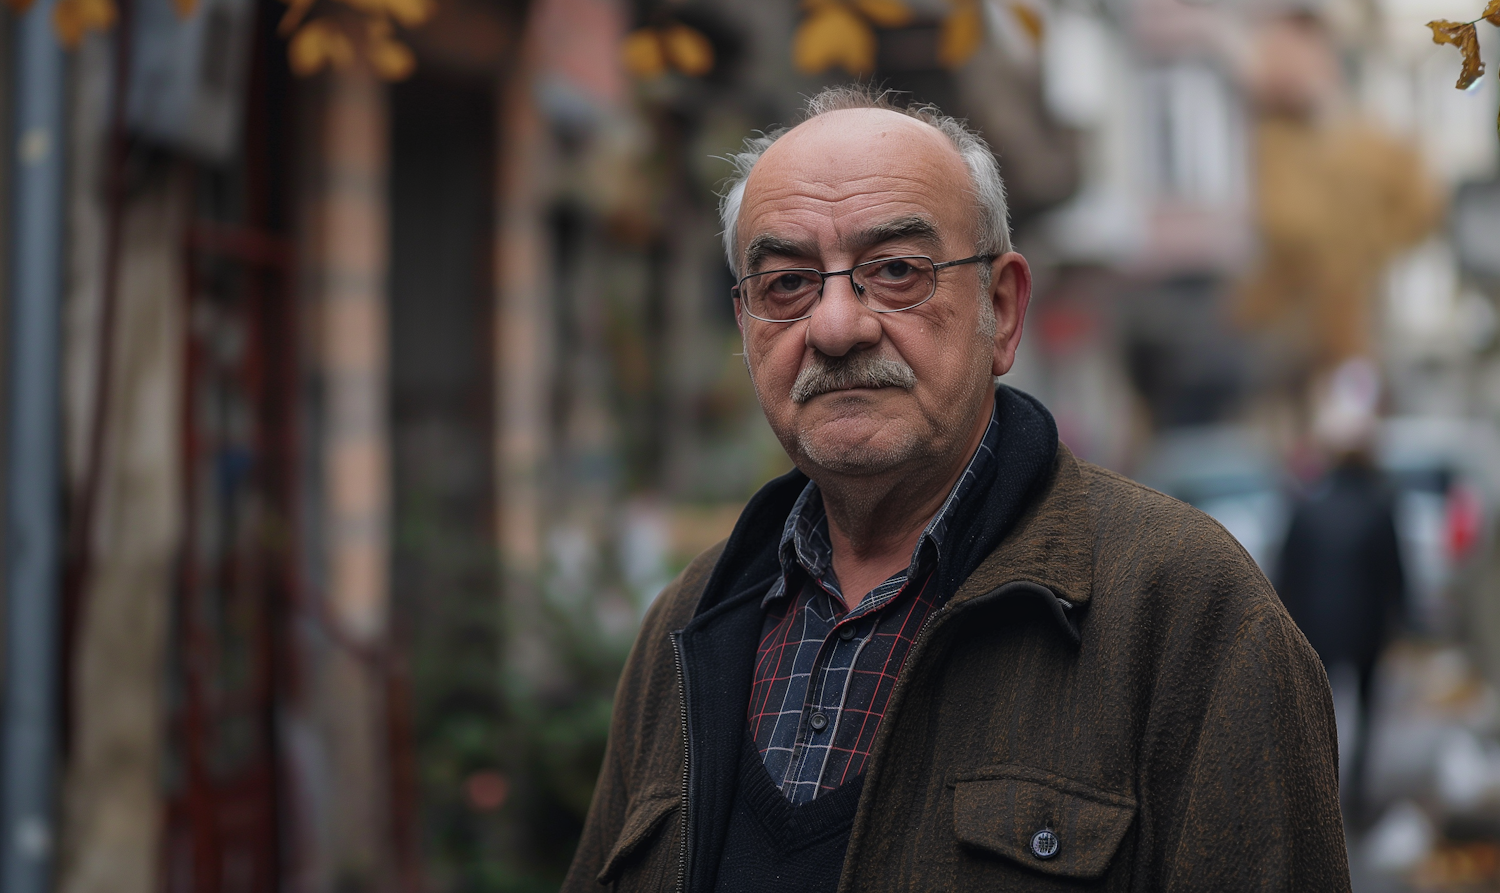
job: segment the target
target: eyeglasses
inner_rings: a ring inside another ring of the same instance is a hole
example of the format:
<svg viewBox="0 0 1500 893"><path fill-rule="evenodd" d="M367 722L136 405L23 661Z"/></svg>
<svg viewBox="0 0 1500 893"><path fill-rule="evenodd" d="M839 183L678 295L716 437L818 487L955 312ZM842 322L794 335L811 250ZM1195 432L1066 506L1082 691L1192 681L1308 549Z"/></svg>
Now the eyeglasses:
<svg viewBox="0 0 1500 893"><path fill-rule="evenodd" d="M867 261L843 271L825 272L808 268L777 269L750 274L740 279L733 293L750 317L766 322L794 322L809 318L821 297L827 278L848 275L859 302L876 313L891 313L912 309L926 302L936 293L937 271L949 267L992 261L992 255L976 255L967 258L939 263L926 256L905 256Z"/></svg>

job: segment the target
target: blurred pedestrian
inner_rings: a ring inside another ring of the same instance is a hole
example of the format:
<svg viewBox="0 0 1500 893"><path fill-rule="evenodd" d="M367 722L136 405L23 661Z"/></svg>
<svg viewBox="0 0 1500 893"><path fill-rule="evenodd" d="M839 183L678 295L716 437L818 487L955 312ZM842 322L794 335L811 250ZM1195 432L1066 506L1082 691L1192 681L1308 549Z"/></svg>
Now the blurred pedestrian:
<svg viewBox="0 0 1500 893"><path fill-rule="evenodd" d="M1372 451L1379 396L1378 374L1368 360L1352 360L1337 368L1319 400L1314 431L1318 443L1331 459L1330 467L1294 507L1277 571L1279 592L1289 612L1317 652L1336 687L1346 679L1356 687L1354 716L1338 716L1347 783L1342 794L1346 813L1353 822L1361 822L1367 809L1366 772L1375 669L1379 656L1392 637L1402 614L1405 584L1396 526L1394 490L1376 465Z"/></svg>

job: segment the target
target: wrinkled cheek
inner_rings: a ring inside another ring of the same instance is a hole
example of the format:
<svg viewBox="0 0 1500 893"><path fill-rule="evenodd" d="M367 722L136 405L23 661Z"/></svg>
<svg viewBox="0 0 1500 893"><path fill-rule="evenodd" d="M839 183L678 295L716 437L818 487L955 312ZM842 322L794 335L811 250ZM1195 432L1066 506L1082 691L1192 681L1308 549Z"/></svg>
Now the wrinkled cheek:
<svg viewBox="0 0 1500 893"><path fill-rule="evenodd" d="M791 366L791 377L795 377L795 363L790 364L786 361L785 352L775 350L776 345L751 342L747 340L745 344L745 360L753 381L759 387L775 387L778 382L787 377L786 368Z"/></svg>

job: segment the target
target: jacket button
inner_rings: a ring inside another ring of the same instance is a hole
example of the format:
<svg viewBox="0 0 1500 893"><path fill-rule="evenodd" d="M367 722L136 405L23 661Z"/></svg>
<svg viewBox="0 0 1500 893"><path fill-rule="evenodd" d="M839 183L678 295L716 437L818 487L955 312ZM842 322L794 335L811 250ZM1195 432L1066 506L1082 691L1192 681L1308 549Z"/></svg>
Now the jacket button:
<svg viewBox="0 0 1500 893"><path fill-rule="evenodd" d="M827 717L822 712L816 712L810 718L809 723L812 729L816 731L821 731L827 727L828 723Z"/></svg>
<svg viewBox="0 0 1500 893"><path fill-rule="evenodd" d="M854 625L850 624L841 628L838 633L839 638L844 641L850 641L855 637L856 633Z"/></svg>
<svg viewBox="0 0 1500 893"><path fill-rule="evenodd" d="M1043 829L1033 835L1030 842L1030 849L1035 857L1045 860L1054 857L1059 849L1059 840L1056 834L1048 829Z"/></svg>

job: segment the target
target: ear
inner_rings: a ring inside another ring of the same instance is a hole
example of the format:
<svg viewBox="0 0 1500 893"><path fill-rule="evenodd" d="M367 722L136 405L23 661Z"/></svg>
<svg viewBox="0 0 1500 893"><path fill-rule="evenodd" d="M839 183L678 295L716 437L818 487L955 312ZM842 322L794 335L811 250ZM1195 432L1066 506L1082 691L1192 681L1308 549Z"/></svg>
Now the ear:
<svg viewBox="0 0 1500 893"><path fill-rule="evenodd" d="M737 286L732 292L734 314L737 326L743 338L745 326L744 322L742 301L741 300Z"/></svg>
<svg viewBox="0 0 1500 893"><path fill-rule="evenodd" d="M1028 263L1020 253L1009 252L992 261L991 292L990 296L996 320L992 374L996 376L1004 375L1012 368L1021 337L1025 314L1031 297L1032 278Z"/></svg>

